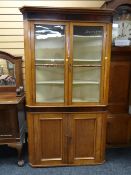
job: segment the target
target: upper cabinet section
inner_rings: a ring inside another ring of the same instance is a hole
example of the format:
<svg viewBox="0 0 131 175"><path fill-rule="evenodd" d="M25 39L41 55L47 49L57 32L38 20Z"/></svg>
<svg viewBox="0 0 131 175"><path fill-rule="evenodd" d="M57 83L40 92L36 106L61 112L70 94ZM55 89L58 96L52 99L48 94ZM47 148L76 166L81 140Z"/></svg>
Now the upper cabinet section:
<svg viewBox="0 0 131 175"><path fill-rule="evenodd" d="M57 8L44 8L24 7L20 9L24 15L25 41L26 75L27 105L48 106L68 106L81 105L102 105L107 104L108 83L111 39L111 28L112 12L111 10L85 9Z"/></svg>

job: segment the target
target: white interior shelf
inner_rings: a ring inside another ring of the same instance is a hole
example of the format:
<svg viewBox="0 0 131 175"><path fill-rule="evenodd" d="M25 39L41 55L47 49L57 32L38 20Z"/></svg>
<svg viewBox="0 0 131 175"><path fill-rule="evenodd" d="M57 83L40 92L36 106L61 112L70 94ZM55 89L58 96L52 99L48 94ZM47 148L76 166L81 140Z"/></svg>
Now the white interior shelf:
<svg viewBox="0 0 131 175"><path fill-rule="evenodd" d="M73 61L76 62L74 61L85 62L101 62L101 60L99 59L75 59L74 57ZM48 59L42 58L44 59L38 58L34 59L37 61L44 61L42 62L47 61L51 61L52 62L57 61L61 62L65 60L63 59L55 59L57 58Z"/></svg>
<svg viewBox="0 0 131 175"><path fill-rule="evenodd" d="M85 98L87 99L79 98L73 98L72 101L75 102L98 102L98 98Z"/></svg>
<svg viewBox="0 0 131 175"><path fill-rule="evenodd" d="M103 35L73 35L76 39L77 37L80 38L103 38Z"/></svg>
<svg viewBox="0 0 131 175"><path fill-rule="evenodd" d="M50 84L64 84L64 81L60 80L62 81L42 81L36 82L37 85Z"/></svg>
<svg viewBox="0 0 131 175"><path fill-rule="evenodd" d="M100 62L102 60L98 59L75 59L74 57L74 61L87 62Z"/></svg>
<svg viewBox="0 0 131 175"><path fill-rule="evenodd" d="M100 83L96 81L73 81L74 86L75 85L78 84L90 84L99 85Z"/></svg>
<svg viewBox="0 0 131 175"><path fill-rule="evenodd" d="M38 58L34 59L37 61L52 61L50 62L59 61L64 61L64 59L50 58L52 59L42 58L44 59Z"/></svg>

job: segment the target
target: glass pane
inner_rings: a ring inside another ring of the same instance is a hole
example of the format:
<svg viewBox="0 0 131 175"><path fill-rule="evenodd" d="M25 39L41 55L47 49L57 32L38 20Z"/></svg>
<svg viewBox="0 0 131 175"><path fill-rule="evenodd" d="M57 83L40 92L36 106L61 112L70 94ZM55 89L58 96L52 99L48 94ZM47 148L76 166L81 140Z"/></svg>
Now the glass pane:
<svg viewBox="0 0 131 175"><path fill-rule="evenodd" d="M99 91L100 85L98 84L73 84L73 102L99 102Z"/></svg>
<svg viewBox="0 0 131 175"><path fill-rule="evenodd" d="M101 68L99 67L74 67L73 70L73 79L74 83L76 81L81 81L87 83L88 81L93 82L101 83L100 82L100 74Z"/></svg>
<svg viewBox="0 0 131 175"><path fill-rule="evenodd" d="M54 81L58 82L59 81L63 81L64 83L64 71L63 67L50 67L44 66L46 67L42 66L37 66L36 69L36 82L47 81L51 81L55 82Z"/></svg>
<svg viewBox="0 0 131 175"><path fill-rule="evenodd" d="M100 83L101 77L102 56L103 38L103 27L99 26L74 26L73 41L73 85L72 91L73 89L72 96L72 102L99 102L100 100L100 87L101 81Z"/></svg>
<svg viewBox="0 0 131 175"><path fill-rule="evenodd" d="M37 84L36 87L36 101L39 102L63 102L64 90L63 91L64 87L64 84L61 83L61 84L46 83L44 84Z"/></svg>
<svg viewBox="0 0 131 175"><path fill-rule="evenodd" d="M35 28L35 38L36 36L35 43L35 50L36 70L36 102L54 102L64 102L64 69L65 49L65 26L61 25L36 25Z"/></svg>
<svg viewBox="0 0 131 175"><path fill-rule="evenodd" d="M65 54L65 37L64 33L65 31L65 27L62 25L36 25L35 28L35 38L36 36L35 45L35 55L36 61L43 61L43 63L46 62L57 62L61 61L64 62Z"/></svg>
<svg viewBox="0 0 131 175"><path fill-rule="evenodd" d="M102 49L103 31L103 27L93 26L74 26L74 30L73 45L73 58L74 64L100 64L101 62L102 53Z"/></svg>
<svg viewBox="0 0 131 175"><path fill-rule="evenodd" d="M0 58L0 86L16 86L16 82L15 71L15 65L7 60Z"/></svg>
<svg viewBox="0 0 131 175"><path fill-rule="evenodd" d="M99 102L100 90L100 73L101 69L98 67L74 67L73 70L73 97L72 101L75 102Z"/></svg>

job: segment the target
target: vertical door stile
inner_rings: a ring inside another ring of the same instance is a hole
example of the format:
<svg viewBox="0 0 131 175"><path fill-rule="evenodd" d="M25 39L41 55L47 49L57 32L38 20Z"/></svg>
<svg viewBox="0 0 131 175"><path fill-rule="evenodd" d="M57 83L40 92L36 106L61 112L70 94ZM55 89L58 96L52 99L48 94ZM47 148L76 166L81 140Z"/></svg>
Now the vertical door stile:
<svg viewBox="0 0 131 175"><path fill-rule="evenodd" d="M67 114L64 114L63 112L63 142L62 140L63 144L63 156L62 154L63 158L63 163L66 164L68 159L67 148L68 144L67 146L67 130L68 130L67 126L68 126L67 122L67 118L68 118Z"/></svg>
<svg viewBox="0 0 131 175"><path fill-rule="evenodd" d="M107 24L106 27L106 32L105 32L106 34L105 43L108 43L104 45L106 45L105 51L106 49L105 64L105 71L104 76L105 74L104 81L106 86L104 90L104 103L107 104L108 102L108 96L109 92L108 94L109 86L109 78L110 64L110 58L112 40L111 37L112 39L112 34L111 29L112 31L112 26L111 24ZM106 42L107 41L109 42Z"/></svg>
<svg viewBox="0 0 131 175"><path fill-rule="evenodd" d="M103 44L102 48L103 46L102 53L102 61L101 76L101 81L102 83L100 88L101 88L100 98L100 102L103 103L104 102L105 94L105 90L104 90L106 85L105 80L105 78L104 78L106 71L105 73L106 69L105 63L106 51L106 46L107 48L106 43L106 38L107 34L106 27L104 24L103 29L103 36L104 34L103 39Z"/></svg>
<svg viewBox="0 0 131 175"><path fill-rule="evenodd" d="M68 64L69 66L70 54L70 31L69 24L66 24L66 32L65 36L66 34L65 45L65 49L66 47L65 52L65 67L64 65L65 68L64 73L65 71L64 76L64 84L65 84L64 88L64 92L65 96L64 94L65 101L65 105L68 105L69 103L69 68Z"/></svg>
<svg viewBox="0 0 131 175"><path fill-rule="evenodd" d="M68 158L67 161L68 159L68 164L73 164L74 160L74 135L75 137L74 132L74 123L73 114L71 113L72 114L67 114L68 116L67 115L68 119L67 123L68 125L67 124L68 132L68 147L67 145L68 151L67 149L68 154Z"/></svg>
<svg viewBox="0 0 131 175"><path fill-rule="evenodd" d="M69 35L70 39L70 53L69 66L68 64L69 70L69 105L73 104L72 103L72 89L73 75L72 65L73 63L73 25L74 24L70 23L70 31Z"/></svg>
<svg viewBox="0 0 131 175"><path fill-rule="evenodd" d="M31 33L30 32L31 41L30 39L31 44L30 45L32 51L34 51L30 53L31 55L31 60L30 64L31 68L31 73L30 77L31 81L32 85L31 83L32 90L30 91L31 95L32 102L33 106L36 100L36 93L35 95L36 87L36 83L35 70L36 72L35 67L35 35L34 26L34 22L31 22L30 28L32 29L30 29Z"/></svg>

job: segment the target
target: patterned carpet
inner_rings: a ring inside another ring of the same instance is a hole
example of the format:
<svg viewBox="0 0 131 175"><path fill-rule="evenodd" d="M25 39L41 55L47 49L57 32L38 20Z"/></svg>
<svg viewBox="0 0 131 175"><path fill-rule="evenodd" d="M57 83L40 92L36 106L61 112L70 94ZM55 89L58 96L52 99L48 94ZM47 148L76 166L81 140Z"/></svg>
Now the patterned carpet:
<svg viewBox="0 0 131 175"><path fill-rule="evenodd" d="M17 157L16 150L9 148L5 146L0 146L0 175L131 175L131 148L122 148L108 149L106 152L106 161L105 163L101 165L89 166L85 166L65 167L45 168L33 168L28 165L27 151L26 146L24 150L24 155L25 163L24 167L18 167L17 164Z"/></svg>

